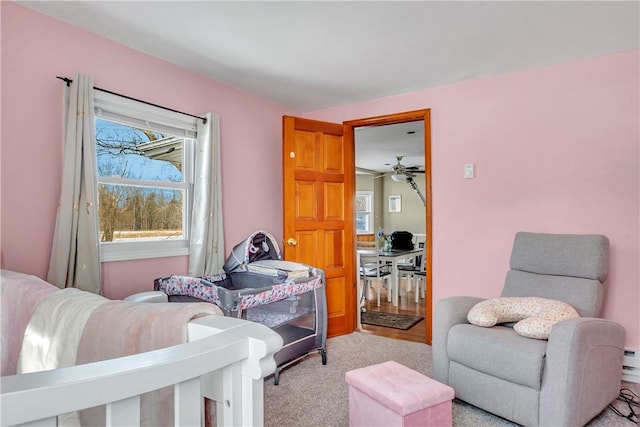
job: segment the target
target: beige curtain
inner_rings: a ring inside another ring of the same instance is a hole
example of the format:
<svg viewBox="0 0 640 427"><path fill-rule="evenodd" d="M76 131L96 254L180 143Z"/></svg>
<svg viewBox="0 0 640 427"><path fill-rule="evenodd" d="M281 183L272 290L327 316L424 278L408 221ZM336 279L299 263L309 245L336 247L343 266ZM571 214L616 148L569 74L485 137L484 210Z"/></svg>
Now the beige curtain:
<svg viewBox="0 0 640 427"><path fill-rule="evenodd" d="M205 117L207 122L198 121L193 200L190 234L189 276L195 276L211 275L221 273L225 258L220 170L220 141L219 116L209 112Z"/></svg>
<svg viewBox="0 0 640 427"><path fill-rule="evenodd" d="M61 288L71 287L99 294L101 289L100 274L97 203L97 181L96 172L93 80L90 76L77 74L69 87L65 110L66 117L63 162L63 174L47 281Z"/></svg>

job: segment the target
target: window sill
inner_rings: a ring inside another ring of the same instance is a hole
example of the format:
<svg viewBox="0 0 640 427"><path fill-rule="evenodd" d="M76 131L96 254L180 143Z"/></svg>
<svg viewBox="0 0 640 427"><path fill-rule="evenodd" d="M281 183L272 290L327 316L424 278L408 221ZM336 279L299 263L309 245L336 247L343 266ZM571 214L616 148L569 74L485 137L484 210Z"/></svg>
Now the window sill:
<svg viewBox="0 0 640 427"><path fill-rule="evenodd" d="M100 258L101 262L125 261L129 260L148 259L189 255L189 242L185 240L178 240L174 241L148 242L100 243Z"/></svg>

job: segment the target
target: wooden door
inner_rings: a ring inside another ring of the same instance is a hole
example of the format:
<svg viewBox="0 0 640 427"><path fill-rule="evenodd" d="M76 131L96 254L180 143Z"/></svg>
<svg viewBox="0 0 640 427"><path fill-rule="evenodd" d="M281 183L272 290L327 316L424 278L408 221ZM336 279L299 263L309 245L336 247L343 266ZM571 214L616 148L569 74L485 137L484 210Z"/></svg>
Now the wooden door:
<svg viewBox="0 0 640 427"><path fill-rule="evenodd" d="M353 252L353 203L345 195L353 193L353 144L344 137L343 125L300 118L283 116L283 253L285 259L305 263L324 270L326 277L326 287L328 319L328 337L352 332L354 328L355 287L351 259Z"/></svg>

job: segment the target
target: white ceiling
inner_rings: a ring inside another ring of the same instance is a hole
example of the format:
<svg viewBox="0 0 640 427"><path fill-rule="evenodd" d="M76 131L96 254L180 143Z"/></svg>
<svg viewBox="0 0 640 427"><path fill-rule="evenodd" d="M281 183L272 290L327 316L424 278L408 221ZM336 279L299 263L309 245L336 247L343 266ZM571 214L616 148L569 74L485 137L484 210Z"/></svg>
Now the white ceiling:
<svg viewBox="0 0 640 427"><path fill-rule="evenodd" d="M390 125L355 128L355 151L356 167L363 169L380 172L390 172L397 162L396 157L402 156L401 162L405 167L417 166L424 170L424 125L422 121Z"/></svg>
<svg viewBox="0 0 640 427"><path fill-rule="evenodd" d="M273 101L299 113L453 83L458 81L555 64L640 47L639 2L519 1L407 1L287 1L283 2L261 1L17 1L25 6L229 85ZM394 144L394 152L384 153L386 162L395 162L395 155L412 155L399 142L386 140L383 145Z"/></svg>

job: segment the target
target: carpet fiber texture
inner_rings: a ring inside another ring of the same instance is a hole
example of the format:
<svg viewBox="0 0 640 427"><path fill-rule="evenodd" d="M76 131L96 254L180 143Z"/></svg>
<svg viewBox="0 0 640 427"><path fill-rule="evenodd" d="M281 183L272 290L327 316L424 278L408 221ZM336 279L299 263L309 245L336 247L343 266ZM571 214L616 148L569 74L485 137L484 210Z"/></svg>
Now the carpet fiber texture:
<svg viewBox="0 0 640 427"><path fill-rule="evenodd" d="M372 311L368 311L361 314L361 319L362 323L371 325L387 327L405 330L409 329L422 320L424 317L406 315Z"/></svg>
<svg viewBox="0 0 640 427"><path fill-rule="evenodd" d="M424 344L393 339L355 332L350 334L327 339L327 365L322 366L320 355L311 355L281 371L279 386L273 386L273 375L265 379L264 397L265 427L287 427L291 426L320 427L348 427L348 387L344 379L346 371L392 360L428 376L431 376L431 347ZM513 423L458 400L453 400L453 425L462 427L517 426ZM609 409L605 409L602 413L589 423L587 427L632 427L634 424L616 415ZM638 394L640 385L626 382L622 386L631 388ZM629 412L621 401L614 404L624 413Z"/></svg>

